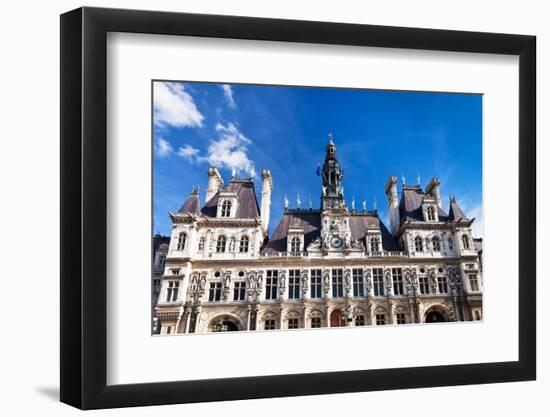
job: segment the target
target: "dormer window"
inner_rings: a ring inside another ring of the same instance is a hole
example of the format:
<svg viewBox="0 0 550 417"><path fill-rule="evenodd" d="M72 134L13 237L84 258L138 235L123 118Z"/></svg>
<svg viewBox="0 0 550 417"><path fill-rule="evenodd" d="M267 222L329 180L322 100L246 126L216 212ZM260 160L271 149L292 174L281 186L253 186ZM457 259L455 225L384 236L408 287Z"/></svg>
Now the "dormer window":
<svg viewBox="0 0 550 417"><path fill-rule="evenodd" d="M227 200L224 200L221 207L221 217L225 217L227 218L231 216L231 211L232 205L231 201Z"/></svg>
<svg viewBox="0 0 550 417"><path fill-rule="evenodd" d="M176 249L179 251L181 251L185 249L185 245L187 240L187 235L185 232L181 232L178 236L177 245Z"/></svg>
<svg viewBox="0 0 550 417"><path fill-rule="evenodd" d="M434 206L428 206L426 209L427 220L430 221L435 221L436 219L435 210Z"/></svg>
<svg viewBox="0 0 550 417"><path fill-rule="evenodd" d="M372 251L377 252L381 251L380 250L380 241L378 237L375 237L371 239L371 245Z"/></svg>
<svg viewBox="0 0 550 417"><path fill-rule="evenodd" d="M291 239L290 250L292 253L296 253L300 252L300 241L299 237L294 237Z"/></svg>

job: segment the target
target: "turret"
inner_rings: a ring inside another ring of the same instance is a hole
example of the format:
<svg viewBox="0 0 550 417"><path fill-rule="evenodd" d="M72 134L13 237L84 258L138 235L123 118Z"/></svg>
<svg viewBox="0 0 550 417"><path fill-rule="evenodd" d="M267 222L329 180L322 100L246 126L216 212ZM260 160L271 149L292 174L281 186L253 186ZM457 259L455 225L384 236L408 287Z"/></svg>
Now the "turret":
<svg viewBox="0 0 550 417"><path fill-rule="evenodd" d="M267 234L269 224L270 216L271 194L273 188L273 184L271 174L269 170L265 169L262 172L262 183L261 206L261 221L264 228Z"/></svg>
<svg viewBox="0 0 550 417"><path fill-rule="evenodd" d="M208 188L207 186L205 201L208 202L224 185L223 179L218 169L214 167L210 167L208 170Z"/></svg>
<svg viewBox="0 0 550 417"><path fill-rule="evenodd" d="M399 218L398 200L397 191L397 176L390 176L386 185L386 193L388 201L388 210L390 225L390 227L392 234L395 234L399 228L400 219Z"/></svg>
<svg viewBox="0 0 550 417"><path fill-rule="evenodd" d="M326 147L326 151L325 160L321 171L323 183L322 196L322 210L331 209L341 209L344 205L344 201L343 188L341 182L343 178L343 173L336 156L336 145L334 144L332 134L329 134L329 141Z"/></svg>

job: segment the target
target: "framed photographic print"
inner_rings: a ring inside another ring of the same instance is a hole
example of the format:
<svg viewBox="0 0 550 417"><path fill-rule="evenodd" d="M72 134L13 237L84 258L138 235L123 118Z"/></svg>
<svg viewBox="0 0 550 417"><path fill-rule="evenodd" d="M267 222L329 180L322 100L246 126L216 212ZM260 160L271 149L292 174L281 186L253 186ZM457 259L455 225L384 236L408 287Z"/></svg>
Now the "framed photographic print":
<svg viewBox="0 0 550 417"><path fill-rule="evenodd" d="M61 15L61 267L61 401L84 409L533 380L536 374L535 327L535 38L529 36L128 10L83 8Z"/></svg>

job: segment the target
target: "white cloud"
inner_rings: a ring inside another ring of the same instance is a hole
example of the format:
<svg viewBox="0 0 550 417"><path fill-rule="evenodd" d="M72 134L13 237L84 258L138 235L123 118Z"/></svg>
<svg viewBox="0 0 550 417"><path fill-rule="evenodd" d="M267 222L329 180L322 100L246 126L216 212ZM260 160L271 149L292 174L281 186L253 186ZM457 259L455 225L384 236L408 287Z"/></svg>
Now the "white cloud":
<svg viewBox="0 0 550 417"><path fill-rule="evenodd" d="M168 156L173 152L173 149L170 143L166 140L160 137L156 140L155 147L154 146L155 155L161 158Z"/></svg>
<svg viewBox="0 0 550 417"><path fill-rule="evenodd" d="M236 108L236 103L234 99L232 87L228 84L224 84L219 87L223 90L226 99L230 108Z"/></svg>
<svg viewBox="0 0 550 417"><path fill-rule="evenodd" d="M190 145L187 144L182 147L179 148L177 154L183 158L190 161L190 162L194 161L192 160L197 157L199 152L199 149L195 148Z"/></svg>
<svg viewBox="0 0 550 417"><path fill-rule="evenodd" d="M219 123L216 126L216 130L219 134L219 138L211 142L208 148L208 152L207 156L203 158L210 164L217 167L225 167L231 169L235 169L237 172L242 171L250 173L254 163L249 159L247 152L247 147L251 142L247 137L243 135L233 123L229 123L225 126Z"/></svg>
<svg viewBox="0 0 550 417"><path fill-rule="evenodd" d="M154 87L154 122L156 126L191 127L201 127L204 117L197 108L191 95L186 92L182 84L162 82L155 82Z"/></svg>

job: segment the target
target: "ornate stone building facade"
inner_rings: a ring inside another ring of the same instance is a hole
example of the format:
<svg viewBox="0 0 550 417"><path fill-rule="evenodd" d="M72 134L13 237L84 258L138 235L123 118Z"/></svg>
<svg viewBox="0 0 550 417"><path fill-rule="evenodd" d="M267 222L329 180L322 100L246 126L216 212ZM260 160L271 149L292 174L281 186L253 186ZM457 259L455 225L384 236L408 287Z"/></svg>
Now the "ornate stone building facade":
<svg viewBox="0 0 550 417"><path fill-rule="evenodd" d="M471 227L474 219L468 219L453 197L450 201L448 211L443 211L439 179L433 178L424 190L418 185L403 185L399 197L397 177L391 176L386 184L390 229L386 227L376 211L349 209L345 203L342 182L343 176L332 137L325 149L325 163L318 173L322 178L320 209L286 209L271 237L268 233L273 182L269 170L262 171L261 199L258 203L253 180L232 178L226 186L217 168L209 168L205 204L201 207L197 190L192 192L178 212L170 214L173 226L164 262L160 293L155 310L158 331L163 334L245 330L268 330L482 320L482 289L481 242L473 239Z"/></svg>

